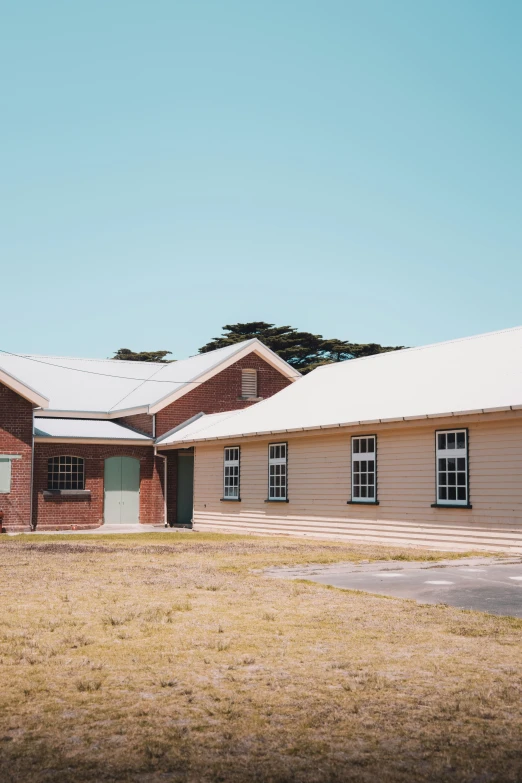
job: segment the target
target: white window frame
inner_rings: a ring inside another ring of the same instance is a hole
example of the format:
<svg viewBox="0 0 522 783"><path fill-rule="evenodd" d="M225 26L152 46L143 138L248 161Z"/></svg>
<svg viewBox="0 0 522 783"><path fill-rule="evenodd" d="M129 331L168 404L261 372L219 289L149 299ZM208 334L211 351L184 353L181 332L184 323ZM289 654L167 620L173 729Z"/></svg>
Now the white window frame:
<svg viewBox="0 0 522 783"><path fill-rule="evenodd" d="M240 501L240 446L230 446L224 448L223 483L223 500L227 500ZM234 481L229 481L237 477L237 486ZM233 474L237 469L237 475Z"/></svg>
<svg viewBox="0 0 522 783"><path fill-rule="evenodd" d="M268 501L273 502L288 502L288 442L278 442L268 444ZM284 466L284 482L280 482L276 486L277 477L283 475L282 467ZM274 482L270 481L273 475ZM279 489L279 496L276 494Z"/></svg>
<svg viewBox="0 0 522 783"><path fill-rule="evenodd" d="M247 368L241 370L241 396L245 399L258 399L258 374L256 369L251 369ZM252 383L253 389L253 393L248 389Z"/></svg>
<svg viewBox="0 0 522 783"><path fill-rule="evenodd" d="M436 467L436 501L434 506L469 507L469 437L467 428L437 430L435 434ZM459 490L464 489L465 498L458 498ZM455 488L455 498L449 498ZM447 460L455 460L455 465L451 464ZM464 439L464 446L457 444L461 444ZM460 464L457 460L463 460Z"/></svg>
<svg viewBox="0 0 522 783"><path fill-rule="evenodd" d="M351 502L355 504L377 504L377 435L373 434L366 434L351 437ZM373 489L373 495L368 497L368 488ZM368 450L373 444L373 450ZM371 467L369 463L374 463ZM364 451L360 450L364 447Z"/></svg>
<svg viewBox="0 0 522 783"><path fill-rule="evenodd" d="M11 494L12 474L12 461L21 459L21 455L5 454L0 454L0 494Z"/></svg>
<svg viewBox="0 0 522 783"><path fill-rule="evenodd" d="M85 488L85 459L74 455L65 455L61 454L48 458L48 465L47 491L83 491ZM77 487L67 486L50 486L56 483L66 483L69 477L71 485L73 483L72 479L74 474L79 475L79 470L72 471L73 464L72 460L77 460L77 466L81 462L82 468L81 472L82 480L82 485ZM54 470L55 460L58 460L58 470Z"/></svg>

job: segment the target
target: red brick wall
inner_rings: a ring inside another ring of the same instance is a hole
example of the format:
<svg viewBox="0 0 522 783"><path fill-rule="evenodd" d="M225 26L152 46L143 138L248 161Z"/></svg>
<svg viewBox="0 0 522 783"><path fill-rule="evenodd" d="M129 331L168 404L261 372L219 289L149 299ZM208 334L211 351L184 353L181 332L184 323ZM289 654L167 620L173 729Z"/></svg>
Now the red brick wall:
<svg viewBox="0 0 522 783"><path fill-rule="evenodd" d="M32 437L32 404L2 384L0 384L0 453L21 455L21 459L11 461L11 492L7 494L0 494L0 511L4 511L4 526L8 529L15 529L28 530L30 526L30 504Z"/></svg>
<svg viewBox="0 0 522 783"><path fill-rule="evenodd" d="M163 523L163 460L154 458L152 447L126 446L117 445L59 444L35 443L34 489L34 519L37 523L38 529L66 529L75 526L79 528L91 528L100 526L103 522L104 488L104 459L114 456L126 456L140 459L140 523ZM47 466L49 457L67 455L85 458L85 488L91 492L90 497L61 496L45 497L42 492L47 489Z"/></svg>
<svg viewBox="0 0 522 783"><path fill-rule="evenodd" d="M219 373L212 378L200 385L196 385L194 389L156 414L156 436L158 437L198 413L203 412L208 414L247 407L255 403L241 399L241 369L256 369L258 373L258 395L265 399L273 395L287 386L291 383L287 378L257 355L252 353Z"/></svg>
<svg viewBox="0 0 522 783"><path fill-rule="evenodd" d="M115 422L139 431L146 435L152 436L153 432L153 417L148 414L138 414L119 418L114 420Z"/></svg>

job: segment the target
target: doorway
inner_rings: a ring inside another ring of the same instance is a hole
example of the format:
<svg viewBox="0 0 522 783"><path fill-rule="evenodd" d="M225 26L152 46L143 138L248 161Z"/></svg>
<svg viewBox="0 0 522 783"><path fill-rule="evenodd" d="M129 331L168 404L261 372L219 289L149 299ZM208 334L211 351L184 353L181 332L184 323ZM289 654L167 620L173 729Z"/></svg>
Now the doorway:
<svg viewBox="0 0 522 783"><path fill-rule="evenodd" d="M176 524L181 525L191 525L193 516L193 497L194 475L194 454L178 451L177 468L177 503Z"/></svg>
<svg viewBox="0 0 522 783"><path fill-rule="evenodd" d="M139 522L140 469L139 459L115 456L105 460L104 469L104 524L130 524Z"/></svg>

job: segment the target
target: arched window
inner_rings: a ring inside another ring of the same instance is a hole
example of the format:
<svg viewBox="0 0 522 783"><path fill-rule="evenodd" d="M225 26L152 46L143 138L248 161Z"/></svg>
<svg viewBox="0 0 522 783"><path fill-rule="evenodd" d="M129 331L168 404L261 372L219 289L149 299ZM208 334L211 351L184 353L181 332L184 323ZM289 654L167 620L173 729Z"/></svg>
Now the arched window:
<svg viewBox="0 0 522 783"><path fill-rule="evenodd" d="M83 490L85 477L84 468L84 459L72 456L58 456L48 459L48 490Z"/></svg>

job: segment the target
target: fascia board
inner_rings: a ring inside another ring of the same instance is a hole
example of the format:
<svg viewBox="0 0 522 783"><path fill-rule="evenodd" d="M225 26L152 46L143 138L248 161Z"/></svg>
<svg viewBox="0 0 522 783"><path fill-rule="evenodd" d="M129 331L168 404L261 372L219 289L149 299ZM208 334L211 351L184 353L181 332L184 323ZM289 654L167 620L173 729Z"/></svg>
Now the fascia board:
<svg viewBox="0 0 522 783"><path fill-rule="evenodd" d="M48 398L19 379L4 370L0 369L0 382L22 397L36 406L43 408L48 408L50 402Z"/></svg>
<svg viewBox="0 0 522 783"><path fill-rule="evenodd" d="M195 437L182 441L187 443L207 442L221 440L242 439L282 435L286 433L307 432L313 432L319 429L324 430L344 428L348 429L362 426L366 427L374 425L419 421L428 421L432 419L477 415L486 415L496 413L522 410L522 405L485 409L478 409L432 414L410 417L366 420L325 425L296 428L289 428L246 433L240 434L236 433L209 437Z"/></svg>
<svg viewBox="0 0 522 783"><path fill-rule="evenodd" d="M49 409L36 412L38 417L47 418L73 418L109 420L123 417L131 415L135 415L144 413L148 414L149 410L147 406L139 406L141 407L123 409L114 413L106 412L75 410L67 410Z"/></svg>
<svg viewBox="0 0 522 783"><path fill-rule="evenodd" d="M108 438L92 438L58 437L34 436L34 443L78 444L93 445L114 445L137 446L154 446L154 439L145 439L141 440Z"/></svg>
<svg viewBox="0 0 522 783"><path fill-rule="evenodd" d="M241 348L232 354L225 360L218 362L199 376L195 376L190 383L185 384L174 392L165 396L153 404L149 406L149 413L154 414L171 404L182 397L194 388L193 384L195 380L200 384L205 382L213 377L220 372L226 369L251 353L256 353L281 372L288 378L293 378L295 381L301 374L291 375L291 372L296 373L297 371L290 371L288 364L282 360L265 346L256 339Z"/></svg>
<svg viewBox="0 0 522 783"><path fill-rule="evenodd" d="M200 418L205 415L204 412L199 412L201 413L196 414L190 418L176 426L159 437L155 440L156 446L160 444L165 440L176 432L187 427L187 426Z"/></svg>

